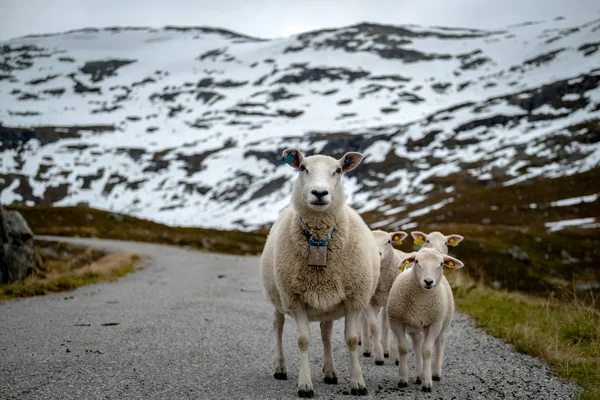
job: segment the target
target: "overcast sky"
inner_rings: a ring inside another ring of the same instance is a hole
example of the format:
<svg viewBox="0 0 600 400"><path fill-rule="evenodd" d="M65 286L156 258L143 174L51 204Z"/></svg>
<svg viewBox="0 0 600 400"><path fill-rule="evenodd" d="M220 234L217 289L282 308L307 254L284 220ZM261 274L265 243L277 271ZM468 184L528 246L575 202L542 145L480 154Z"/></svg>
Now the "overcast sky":
<svg viewBox="0 0 600 400"><path fill-rule="evenodd" d="M600 0L355 0L115 0L0 0L0 41L28 34L57 32L86 27L123 26L148 26L157 27L172 25L216 26L255 36L267 38L285 36L307 30L348 25L364 21L397 24L437 25L482 28L496 28L532 20L546 20L561 16L576 18L600 18Z"/></svg>

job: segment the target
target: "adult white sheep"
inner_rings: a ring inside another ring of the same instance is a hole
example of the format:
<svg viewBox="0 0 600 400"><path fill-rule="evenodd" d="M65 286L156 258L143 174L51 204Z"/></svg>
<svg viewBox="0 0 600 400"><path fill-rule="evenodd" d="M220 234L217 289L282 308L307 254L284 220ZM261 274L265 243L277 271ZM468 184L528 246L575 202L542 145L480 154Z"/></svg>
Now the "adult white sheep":
<svg viewBox="0 0 600 400"><path fill-rule="evenodd" d="M372 233L376 241L381 261L379 281L375 293L372 298L368 307L363 310L361 317L363 327L361 336L364 356L369 358L372 346L376 365L384 365L384 357L389 357L389 326L387 318L386 306L389 292L399 272L399 267L403 258L404 253L393 248L393 242L400 243L409 235L406 232L400 231L389 233L382 230L373 230ZM379 330L377 324L377 317L380 309L383 309L382 318L381 341L379 338ZM371 338L373 341L373 347L371 344Z"/></svg>
<svg viewBox="0 0 600 400"><path fill-rule="evenodd" d="M345 316L345 339L350 355L350 379L351 393L355 395L366 395L367 391L357 353L358 341L357 332L358 320L361 310L368 306L379 279L380 262L375 241L369 229L357 212L350 208L345 202L341 175L357 167L363 159L363 154L349 151L339 160L323 155L304 156L298 149L290 148L283 151L283 160L299 172L292 190L291 206L284 210L269 232L261 259L261 274L267 298L275 308L273 327L276 341L275 379L288 379L282 343L282 334L286 313L294 317L298 330L298 347L300 351L300 368L298 382L298 396L303 397L314 397L314 391L309 366L309 321L320 321L324 352L324 367L325 383L337 383L337 373L334 362L331 341L333 321Z"/></svg>
<svg viewBox="0 0 600 400"><path fill-rule="evenodd" d="M406 387L408 383L408 377L407 354L409 349L406 337L407 332L411 337L416 360L417 383L422 382L422 391L431 392L432 380L440 380L442 373L442 368L445 345L445 333L453 317L454 311L454 301L451 288L443 273L443 265L453 268L460 268L464 266L460 260L441 253L434 249L425 248L412 253L403 259L402 264L414 263L413 267L402 272L395 281L390 292L387 305L390 327L396 338L398 344L399 358L399 387ZM434 343L435 345L435 361L432 374L431 360Z"/></svg>

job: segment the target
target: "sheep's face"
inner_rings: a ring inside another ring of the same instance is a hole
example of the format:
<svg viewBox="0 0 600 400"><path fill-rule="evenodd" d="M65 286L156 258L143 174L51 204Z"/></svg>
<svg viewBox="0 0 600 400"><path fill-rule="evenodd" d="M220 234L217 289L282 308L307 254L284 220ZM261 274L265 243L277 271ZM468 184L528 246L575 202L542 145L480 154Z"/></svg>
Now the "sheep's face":
<svg viewBox="0 0 600 400"><path fill-rule="evenodd" d="M448 245L457 246L459 242L465 239L461 236L456 234L445 236L440 232L436 231L432 232L428 235L422 232L415 231L410 233L414 239L414 243L417 245L422 245L423 248L432 248L443 254L448 254Z"/></svg>
<svg viewBox="0 0 600 400"><path fill-rule="evenodd" d="M393 242L400 243L408 236L405 232L401 231L389 233L381 230L373 230L372 233L375 238L377 244L380 257L382 261L390 259L394 257L394 253Z"/></svg>
<svg viewBox="0 0 600 400"><path fill-rule="evenodd" d="M451 268L461 268L465 265L460 260L441 253L434 249L428 248L424 248L417 252L414 252L410 254L402 260L402 264L414 263L412 268L415 278L424 289L430 290L436 287L442 279L443 273L443 266L445 265Z"/></svg>
<svg viewBox="0 0 600 400"><path fill-rule="evenodd" d="M294 186L294 200L297 206L303 207L307 207L313 211L324 212L333 204L339 204L344 202L344 197L343 186L341 183L341 177L343 173L350 171L357 167L363 159L363 154L351 152L345 154L341 159L337 160L331 157L322 155L316 155L304 157L298 149L291 148L284 150L282 160L299 171L299 174Z"/></svg>

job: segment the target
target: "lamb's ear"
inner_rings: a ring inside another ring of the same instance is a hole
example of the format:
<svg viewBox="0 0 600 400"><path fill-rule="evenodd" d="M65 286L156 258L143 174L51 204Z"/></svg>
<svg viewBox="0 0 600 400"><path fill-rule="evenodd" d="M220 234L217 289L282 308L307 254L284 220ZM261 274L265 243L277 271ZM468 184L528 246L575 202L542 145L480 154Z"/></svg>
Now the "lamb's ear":
<svg viewBox="0 0 600 400"><path fill-rule="evenodd" d="M338 160L342 168L343 172L348 172L354 169L363 161L364 157L361 153L355 152L347 152L342 158Z"/></svg>
<svg viewBox="0 0 600 400"><path fill-rule="evenodd" d="M443 255L444 260L443 261L444 265L445 265L450 268L454 269L458 269L464 267L464 264L459 260L453 257L447 255Z"/></svg>
<svg viewBox="0 0 600 400"><path fill-rule="evenodd" d="M402 270L403 271L406 267L409 264L414 262L416 258L416 252L413 252L409 254L403 259L398 267L398 269Z"/></svg>
<svg viewBox="0 0 600 400"><path fill-rule="evenodd" d="M402 244L402 242L408 235L406 232L402 231L397 231L395 232L391 232L390 234L393 241L399 243L397 244Z"/></svg>
<svg viewBox="0 0 600 400"><path fill-rule="evenodd" d="M412 238L413 236L415 246L416 245L423 245L426 240L427 240L427 236L425 233L418 231L414 231L412 232L411 233Z"/></svg>
<svg viewBox="0 0 600 400"><path fill-rule="evenodd" d="M447 244L453 246L457 246L464 238L464 237L460 235L453 234L451 235L446 236L446 240Z"/></svg>
<svg viewBox="0 0 600 400"><path fill-rule="evenodd" d="M302 153L298 149L294 148L288 148L283 151L281 160L295 169L299 168L300 165L304 157Z"/></svg>

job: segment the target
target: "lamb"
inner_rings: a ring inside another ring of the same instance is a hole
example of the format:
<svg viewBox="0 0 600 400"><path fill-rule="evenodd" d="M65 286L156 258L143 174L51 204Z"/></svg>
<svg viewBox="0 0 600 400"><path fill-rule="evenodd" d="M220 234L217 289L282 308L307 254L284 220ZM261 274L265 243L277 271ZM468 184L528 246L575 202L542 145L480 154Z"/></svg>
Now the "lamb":
<svg viewBox="0 0 600 400"><path fill-rule="evenodd" d="M393 248L392 242L401 242L409 235L405 232L401 231L389 233L381 230L374 230L372 233L376 241L381 261L379 281L375 293L372 298L368 307L363 310L361 317L363 324L362 334L363 356L368 357L371 355L371 339L373 339L374 356L376 365L384 365L384 357L389 357L389 340L384 340L384 338L389 339L389 326L387 323L387 317L385 309L387 302L389 291L398 273L398 268L403 257L400 256L400 251ZM382 325L382 333L381 342L378 338L377 316L381 308L383 308Z"/></svg>
<svg viewBox="0 0 600 400"><path fill-rule="evenodd" d="M443 254L448 254L448 244L454 247L458 245L464 238L463 236L455 234L445 236L441 232L437 231L432 232L428 235L422 232L418 231L414 231L410 233L414 240L414 245L422 245L422 248L433 248Z"/></svg>
<svg viewBox="0 0 600 400"><path fill-rule="evenodd" d="M377 286L380 272L380 261L374 237L358 213L348 206L345 202L341 175L358 167L364 157L360 153L348 152L339 160L323 155L305 157L297 148L289 148L283 151L283 161L299 171L292 190L291 206L285 209L270 230L261 259L261 274L267 299L275 307L273 325L276 346L275 369L274 378L284 380L288 378L282 343L282 335L286 313L294 318L298 331L298 347L300 351L300 367L298 383L298 397L315 397L309 365L309 321L320 321L321 334L324 350L324 383L334 384L338 382L331 343L333 321L345 316L345 339L350 355L350 385L352 395L366 395L367 391L358 357L358 339L357 334L358 320L361 310L368 306Z"/></svg>
<svg viewBox="0 0 600 400"><path fill-rule="evenodd" d="M443 265L453 268L461 268L465 265L458 259L439 253L436 249L425 248L416 252L412 252L402 260L402 264L414 263L412 268L404 270L398 277L391 288L387 305L390 326L397 340L399 355L399 381L398 386L402 388L408 386L408 368L407 363L408 343L406 337L407 332L411 337L416 360L417 383L422 382L422 391L431 392L432 380L440 380L442 373L442 368L445 345L445 333L453 317L454 311L454 301L451 288L443 273ZM432 373L431 359L434 343L435 345L435 360Z"/></svg>

